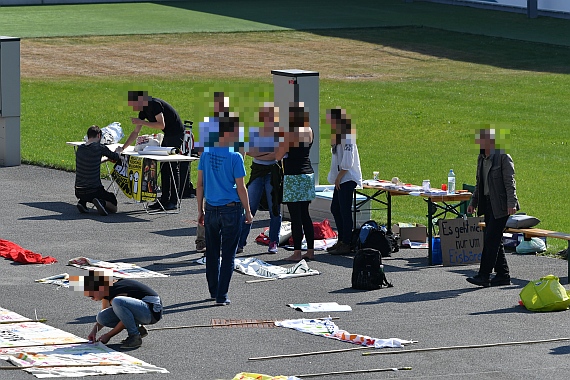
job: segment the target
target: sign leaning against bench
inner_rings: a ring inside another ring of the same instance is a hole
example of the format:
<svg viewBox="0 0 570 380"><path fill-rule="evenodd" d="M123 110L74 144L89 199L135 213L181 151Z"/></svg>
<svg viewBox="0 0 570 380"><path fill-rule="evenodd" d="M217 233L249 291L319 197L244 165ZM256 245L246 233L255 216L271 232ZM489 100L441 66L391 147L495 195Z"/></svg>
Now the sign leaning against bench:
<svg viewBox="0 0 570 380"><path fill-rule="evenodd" d="M480 264L484 241L483 228L478 225L484 219L481 217L467 217L469 218L443 219L438 220L441 243L442 259L444 266L450 266Z"/></svg>

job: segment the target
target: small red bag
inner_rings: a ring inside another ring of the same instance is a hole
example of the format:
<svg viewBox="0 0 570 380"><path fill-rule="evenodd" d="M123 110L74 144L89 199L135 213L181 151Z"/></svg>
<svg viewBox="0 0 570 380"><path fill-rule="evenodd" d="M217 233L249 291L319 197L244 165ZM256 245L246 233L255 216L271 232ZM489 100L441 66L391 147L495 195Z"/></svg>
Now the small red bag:
<svg viewBox="0 0 570 380"><path fill-rule="evenodd" d="M333 230L328 219L325 219L321 222L313 222L314 236L315 240L319 240L331 238L335 238L337 237L337 233Z"/></svg>

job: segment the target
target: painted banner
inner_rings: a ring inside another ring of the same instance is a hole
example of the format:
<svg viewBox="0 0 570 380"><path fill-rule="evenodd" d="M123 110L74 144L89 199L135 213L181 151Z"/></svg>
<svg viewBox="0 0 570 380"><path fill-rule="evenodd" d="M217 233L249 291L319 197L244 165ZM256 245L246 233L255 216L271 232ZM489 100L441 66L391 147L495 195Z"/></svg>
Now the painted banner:
<svg viewBox="0 0 570 380"><path fill-rule="evenodd" d="M469 217L471 218L441 219L438 221L441 241L442 261L444 266L451 266L475 264L480 263L484 240L483 229L478 225L483 219L480 217Z"/></svg>
<svg viewBox="0 0 570 380"><path fill-rule="evenodd" d="M39 378L68 377L76 377L94 375L132 374L151 373L169 373L166 369L155 366L121 352L110 349L100 342L89 344L90 343L35 347L30 352L15 348L9 349L0 349L0 357L6 360Z"/></svg>
<svg viewBox="0 0 570 380"><path fill-rule="evenodd" d="M157 196L157 179L159 171L159 163L149 158L135 156L133 155L121 155L121 161L116 163L111 174L112 178L127 197L139 202L147 202L156 200Z"/></svg>
<svg viewBox="0 0 570 380"><path fill-rule="evenodd" d="M321 319L302 319L278 321L274 322L276 326L284 327L311 334L369 347L379 348L392 347L390 348L401 347L407 344L413 343L412 341L404 340L396 338L380 339L358 334L352 334L340 329L330 318L325 318Z"/></svg>
<svg viewBox="0 0 570 380"><path fill-rule="evenodd" d="M87 340L76 336L72 334L45 324L38 322L22 322L20 323L0 324L0 347L12 347L35 346L68 343L74 343L87 342Z"/></svg>
<svg viewBox="0 0 570 380"><path fill-rule="evenodd" d="M29 321L30 319L11 311L0 307L0 323L11 323L16 322Z"/></svg>
<svg viewBox="0 0 570 380"><path fill-rule="evenodd" d="M163 277L170 277L167 275L146 269L133 264L120 262L107 262L100 260L83 257L78 257L73 259L69 260L68 265L87 270L105 269L109 269L113 271L113 277L118 278L140 278Z"/></svg>
<svg viewBox="0 0 570 380"><path fill-rule="evenodd" d="M268 263L253 257L249 257L245 258L235 258L234 267L235 270L244 274L257 277L282 279L285 278L315 275L321 274L316 270L310 269L304 259L298 263L289 268L286 268Z"/></svg>

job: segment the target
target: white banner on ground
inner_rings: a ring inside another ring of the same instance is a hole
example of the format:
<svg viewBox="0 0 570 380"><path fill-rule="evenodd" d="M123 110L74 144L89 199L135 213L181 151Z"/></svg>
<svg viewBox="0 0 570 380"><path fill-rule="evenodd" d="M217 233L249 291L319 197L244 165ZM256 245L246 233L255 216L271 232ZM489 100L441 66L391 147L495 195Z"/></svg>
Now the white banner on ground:
<svg viewBox="0 0 570 380"><path fill-rule="evenodd" d="M311 334L369 347L380 348L391 347L389 348L401 347L407 344L413 343L412 341L404 340L396 338L380 339L358 334L352 334L340 329L330 318L325 318L321 319L299 319L278 321L274 322L276 326L284 327Z"/></svg>
<svg viewBox="0 0 570 380"><path fill-rule="evenodd" d="M4 324L5 323L9 323L26 321L30 321L30 319L23 316L14 312L0 307L0 323Z"/></svg>
<svg viewBox="0 0 570 380"><path fill-rule="evenodd" d="M71 343L78 343L87 342L87 340L76 336L72 334L40 322L23 322L19 323L0 324L0 347L13 347L36 346Z"/></svg>
<svg viewBox="0 0 570 380"><path fill-rule="evenodd" d="M79 257L69 260L68 265L73 266L87 270L95 270L103 268L113 270L113 277L118 278L138 278L161 277L169 277L167 275L149 270L138 266L134 264L118 262L113 263L84 257Z"/></svg>
<svg viewBox="0 0 570 380"><path fill-rule="evenodd" d="M290 268L286 268L279 266L267 263L259 259L251 257L245 258L235 258L234 269L241 273L257 277L282 279L287 278L305 276L316 275L321 274L317 271L309 268L308 265L304 259L299 262Z"/></svg>
<svg viewBox="0 0 570 380"><path fill-rule="evenodd" d="M0 358L6 360L39 378L70 377L75 377L97 375L158 373L169 373L166 369L155 366L121 352L115 351L98 342L93 344L88 343L37 347L25 352L17 348L0 349Z"/></svg>

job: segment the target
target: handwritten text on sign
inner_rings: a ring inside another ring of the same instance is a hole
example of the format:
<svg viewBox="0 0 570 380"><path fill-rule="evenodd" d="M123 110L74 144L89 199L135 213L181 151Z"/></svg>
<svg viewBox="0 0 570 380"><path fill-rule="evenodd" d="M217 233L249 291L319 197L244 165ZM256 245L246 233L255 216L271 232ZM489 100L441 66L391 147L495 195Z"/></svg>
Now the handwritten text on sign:
<svg viewBox="0 0 570 380"><path fill-rule="evenodd" d="M483 230L479 225L482 219L478 217L438 220L439 226L441 243L443 266L449 266L476 264L480 263L484 239Z"/></svg>

